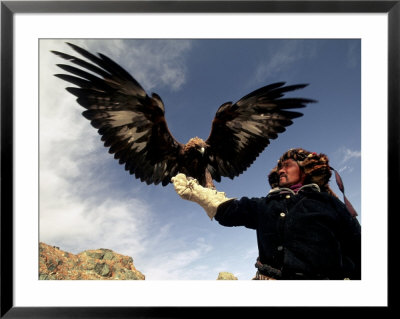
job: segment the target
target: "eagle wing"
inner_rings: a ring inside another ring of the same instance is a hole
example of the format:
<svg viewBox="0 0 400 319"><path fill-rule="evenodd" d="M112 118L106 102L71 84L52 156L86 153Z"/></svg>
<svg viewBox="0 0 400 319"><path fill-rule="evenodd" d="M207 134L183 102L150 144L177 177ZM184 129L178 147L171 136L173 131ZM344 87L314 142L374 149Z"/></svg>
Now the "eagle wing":
<svg viewBox="0 0 400 319"><path fill-rule="evenodd" d="M125 164L125 169L143 182L166 185L170 182L171 177L175 176L178 171L178 156L183 146L175 140L169 130L164 116L165 112L164 106L160 97L154 93L149 97L139 83L125 70L109 58L100 53L96 56L75 45L68 43L73 49L88 60L89 62L67 54L56 51L51 52L81 67L77 68L70 65L58 64L58 66L71 74L56 74L56 76L77 86L67 88L68 91L77 97L77 102L86 109L82 114L86 118L91 121L91 125L97 129L105 146L109 148L109 153L114 154L114 158L119 160L119 164Z"/></svg>
<svg viewBox="0 0 400 319"><path fill-rule="evenodd" d="M303 98L283 98L285 93L294 90L304 88L308 84L302 84L286 86L284 82L280 82L265 86L252 92L245 96L235 103L229 102L225 103L219 107L213 120L211 132L206 142L208 145L208 168L214 180L219 182L222 176L228 177L232 179L239 175L249 167L259 155L269 144L271 139L276 139L278 135L286 130L286 127L293 123L292 119L302 116L303 114L298 112L290 111L290 109L306 107L306 103L316 102L312 100Z"/></svg>

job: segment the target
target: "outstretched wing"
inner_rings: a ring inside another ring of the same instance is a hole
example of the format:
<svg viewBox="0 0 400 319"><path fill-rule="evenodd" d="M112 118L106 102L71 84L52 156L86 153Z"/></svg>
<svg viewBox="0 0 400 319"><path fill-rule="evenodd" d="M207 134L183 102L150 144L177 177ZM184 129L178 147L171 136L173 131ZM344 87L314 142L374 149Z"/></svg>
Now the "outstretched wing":
<svg viewBox="0 0 400 319"><path fill-rule="evenodd" d="M271 139L276 139L279 133L284 132L286 127L292 124L292 119L302 116L302 113L290 111L287 109L301 108L305 107L307 103L314 102L313 100L301 98L282 98L286 92L292 91L297 89L304 88L306 84L287 86L282 82L265 86L248 94L234 104L230 102L224 103L217 111L212 124L211 132L206 142L209 146L207 153L209 157L208 169L215 180L220 181L222 175L232 179L239 175L249 167L263 150L269 145Z"/></svg>
<svg viewBox="0 0 400 319"><path fill-rule="evenodd" d="M168 129L164 114L164 106L160 97L154 93L149 97L139 83L126 71L120 66L109 58L101 54L96 56L75 45L68 43L72 48L90 62L81 59L61 52L51 51L55 54L79 66L80 68L70 65L58 64L58 66L71 74L56 74L56 76L77 86L67 88L68 91L77 97L77 102L87 110L82 113L98 131L105 146L109 148L109 153L114 154L114 158L119 160L119 164L125 164L125 169L142 181L148 183L167 185L172 177L178 172L178 156L182 145L176 141Z"/></svg>

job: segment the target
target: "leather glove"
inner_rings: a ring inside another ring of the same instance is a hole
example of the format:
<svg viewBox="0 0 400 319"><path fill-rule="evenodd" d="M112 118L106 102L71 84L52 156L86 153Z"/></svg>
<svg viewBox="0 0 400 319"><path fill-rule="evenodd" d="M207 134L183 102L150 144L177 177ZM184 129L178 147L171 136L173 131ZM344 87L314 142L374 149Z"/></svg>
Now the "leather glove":
<svg viewBox="0 0 400 319"><path fill-rule="evenodd" d="M188 179L185 174L180 173L171 179L174 186L175 190L181 198L198 203L205 210L207 214L210 218L212 220L215 215L217 211L218 206L226 201L233 200L233 198L227 198L225 193L221 192L201 186L196 179Z"/></svg>

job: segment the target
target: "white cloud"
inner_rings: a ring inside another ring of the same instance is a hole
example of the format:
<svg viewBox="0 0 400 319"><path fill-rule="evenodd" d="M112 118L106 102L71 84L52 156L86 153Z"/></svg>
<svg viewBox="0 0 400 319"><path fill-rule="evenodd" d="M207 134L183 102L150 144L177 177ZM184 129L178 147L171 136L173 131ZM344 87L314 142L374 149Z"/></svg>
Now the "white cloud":
<svg viewBox="0 0 400 319"><path fill-rule="evenodd" d="M59 62L49 53L50 49L62 50L63 43L56 41L45 41L41 43L40 132L40 240L49 243L53 243L63 249L70 249L75 253L91 248L110 247L117 250L128 244L132 250L137 251L141 249L140 241L145 235L146 227L138 227L146 222L146 216L151 216L150 208L139 200L134 198L128 201L113 200L105 198L87 198L80 193L79 189L92 189L94 194L96 189L107 186L106 180L99 184L99 179L93 179L87 168L92 165L102 166L108 160L109 155L105 152L93 152L101 147L98 134L81 115L82 108L75 102L75 98L63 89L66 85L52 75L58 71L54 65Z"/></svg>
<svg viewBox="0 0 400 319"><path fill-rule="evenodd" d="M142 43L137 49L133 51L134 56L133 56L131 64L133 64L134 58L137 57L140 59L136 62L136 68L139 76L144 78L144 83L149 90L155 89L158 86L165 86L175 90L179 90L186 80L186 67L184 61L184 55L191 49L191 42L188 40L182 40L170 41L161 40L156 42L156 44L148 42Z"/></svg>
<svg viewBox="0 0 400 319"><path fill-rule="evenodd" d="M346 166L344 166L339 169L338 170L339 173L342 173L346 171L347 173L351 173L354 169L353 167L345 165Z"/></svg>
<svg viewBox="0 0 400 319"><path fill-rule="evenodd" d="M356 164L355 160L357 160L361 158L361 151L353 150L349 148L345 147L341 147L335 154L337 159L338 164L337 164L339 168L336 170L340 173L345 173L349 174L353 172L355 168L354 165Z"/></svg>
<svg viewBox="0 0 400 319"><path fill-rule="evenodd" d="M353 159L361 158L361 151L353 150L346 148L342 148L340 151L342 159L341 164L346 163Z"/></svg>
<svg viewBox="0 0 400 319"><path fill-rule="evenodd" d="M300 60L305 59L309 59L314 57L316 53L315 47L310 45L309 42L301 40L294 40L290 41L285 41L281 43L276 47L272 48L269 53L266 54L266 59L260 62L256 68L254 78L255 81L263 82L267 79L276 76L276 74L284 71L288 71L292 65Z"/></svg>
<svg viewBox="0 0 400 319"><path fill-rule="evenodd" d="M162 254L155 256L149 256L143 264L143 269L150 275L145 278L148 280L162 280L166 279L171 280L201 280L211 274L217 274L214 270L212 266L208 267L201 263L198 266L196 263L204 260L205 256L213 249L211 244L205 242L204 238L198 238L194 241L177 238L172 240L169 237L169 241ZM153 240L152 245L165 244L165 241ZM147 248L151 251L151 247Z"/></svg>
<svg viewBox="0 0 400 319"><path fill-rule="evenodd" d="M62 189L64 195L56 197L58 201L44 201L41 206L40 221L41 234L40 235L40 240L47 243L54 243L61 247L62 249L77 253L87 249L110 248L118 253L127 254L134 256L143 250L142 240L146 236L148 231L147 227L148 219L151 215L148 207L143 203L136 199L122 202L118 200L105 200L94 205L77 197L70 194L65 194L66 188Z"/></svg>
<svg viewBox="0 0 400 319"><path fill-rule="evenodd" d="M154 41L132 40L131 41L115 40L74 40L70 42L82 46L92 52L98 52L103 53L126 69L143 87L147 91L162 87L166 87L173 90L179 90L186 80L186 75L185 56L191 48L191 40L158 40ZM64 52L70 50L66 44L63 49Z"/></svg>

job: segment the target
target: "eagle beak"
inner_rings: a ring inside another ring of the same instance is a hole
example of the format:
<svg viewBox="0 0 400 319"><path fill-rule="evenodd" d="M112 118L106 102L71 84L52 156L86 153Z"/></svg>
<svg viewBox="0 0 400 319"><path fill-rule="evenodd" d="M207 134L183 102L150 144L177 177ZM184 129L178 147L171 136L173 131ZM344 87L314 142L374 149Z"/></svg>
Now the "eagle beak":
<svg viewBox="0 0 400 319"><path fill-rule="evenodd" d="M205 149L204 147L201 147L199 150L202 155L204 155Z"/></svg>

